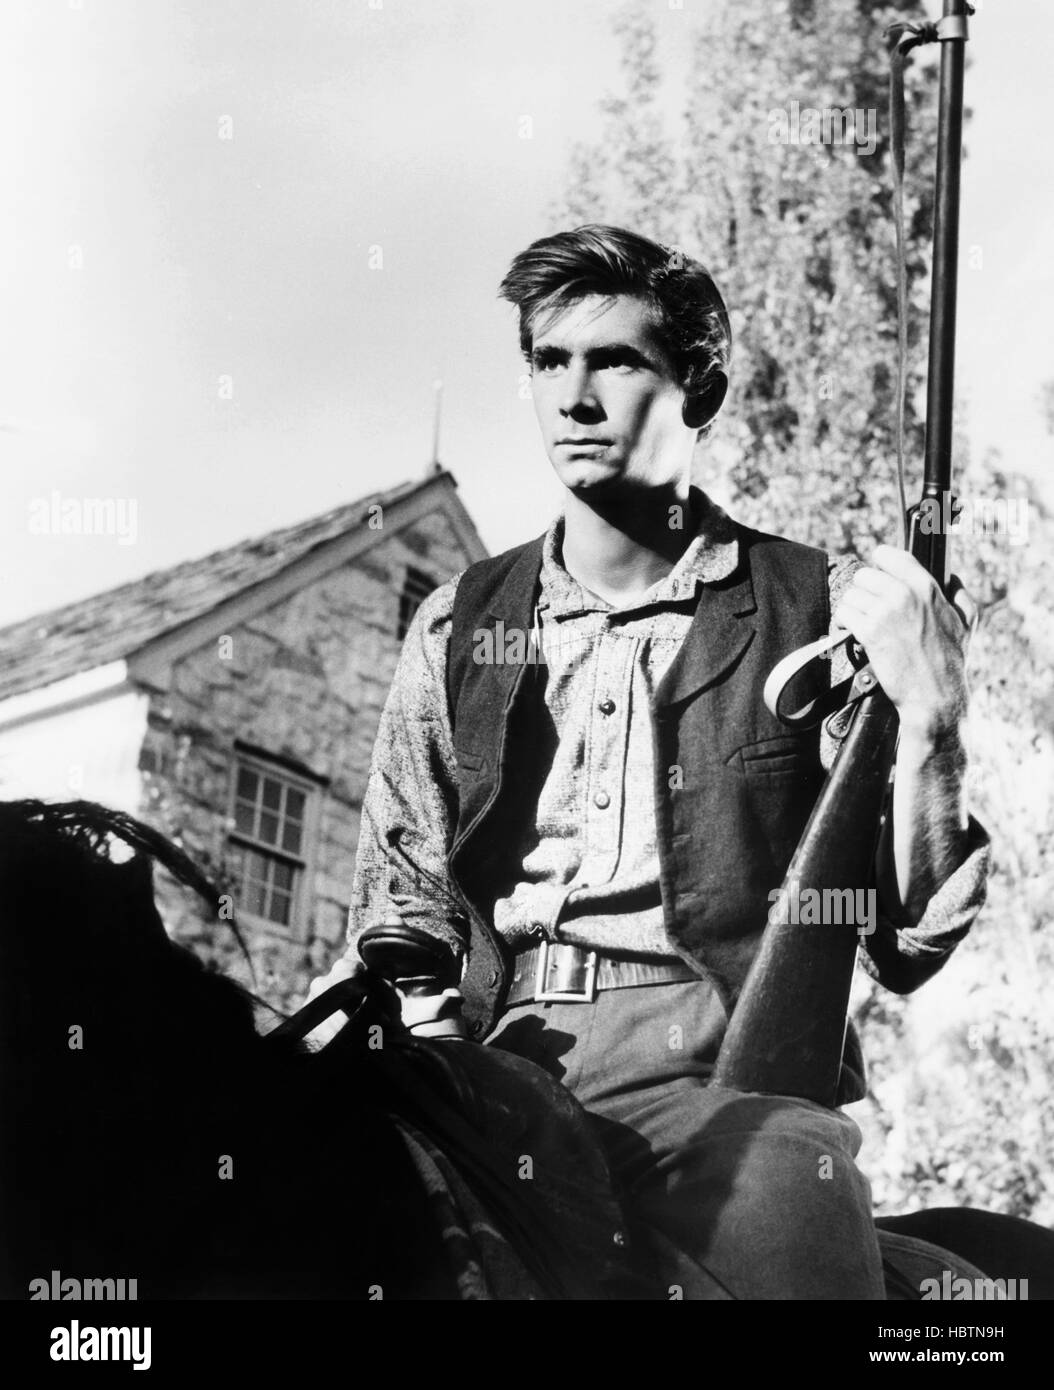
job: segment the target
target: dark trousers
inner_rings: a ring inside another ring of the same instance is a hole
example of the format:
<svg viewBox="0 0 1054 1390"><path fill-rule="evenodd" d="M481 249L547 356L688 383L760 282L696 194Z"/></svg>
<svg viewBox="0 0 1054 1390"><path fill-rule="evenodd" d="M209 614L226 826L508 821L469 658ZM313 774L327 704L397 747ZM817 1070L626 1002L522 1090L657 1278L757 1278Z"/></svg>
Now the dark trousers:
<svg viewBox="0 0 1054 1390"><path fill-rule="evenodd" d="M724 1016L710 986L695 981L602 991L594 1003L519 1004L505 1012L489 1044L526 1057L561 1081L587 1110L609 1157L632 1239L660 1297L694 1299L794 1299L883 1300L885 1293L868 1183L854 1163L862 1136L849 1116L799 1099L740 1093L707 1085Z"/></svg>

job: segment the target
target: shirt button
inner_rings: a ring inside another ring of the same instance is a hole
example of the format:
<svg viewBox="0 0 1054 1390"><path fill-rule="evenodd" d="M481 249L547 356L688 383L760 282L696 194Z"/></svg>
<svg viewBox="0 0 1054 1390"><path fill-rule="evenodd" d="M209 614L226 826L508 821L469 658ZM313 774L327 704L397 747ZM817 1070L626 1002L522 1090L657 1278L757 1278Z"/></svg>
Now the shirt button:
<svg viewBox="0 0 1054 1390"><path fill-rule="evenodd" d="M594 797L594 804L601 810L606 809L610 804L610 797L605 791L598 791Z"/></svg>
<svg viewBox="0 0 1054 1390"><path fill-rule="evenodd" d="M609 698L605 698L599 702L599 710L605 715L611 715L615 709L615 702Z"/></svg>

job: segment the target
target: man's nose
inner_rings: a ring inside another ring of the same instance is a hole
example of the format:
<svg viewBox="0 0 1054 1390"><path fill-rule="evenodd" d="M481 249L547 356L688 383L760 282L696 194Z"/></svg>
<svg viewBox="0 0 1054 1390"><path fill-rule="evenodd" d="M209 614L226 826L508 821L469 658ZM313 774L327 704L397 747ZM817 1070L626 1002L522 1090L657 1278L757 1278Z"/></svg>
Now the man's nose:
<svg viewBox="0 0 1054 1390"><path fill-rule="evenodd" d="M580 417L596 418L602 411L599 399L595 388L594 374L584 365L572 365L564 375L560 405L561 415L576 419Z"/></svg>

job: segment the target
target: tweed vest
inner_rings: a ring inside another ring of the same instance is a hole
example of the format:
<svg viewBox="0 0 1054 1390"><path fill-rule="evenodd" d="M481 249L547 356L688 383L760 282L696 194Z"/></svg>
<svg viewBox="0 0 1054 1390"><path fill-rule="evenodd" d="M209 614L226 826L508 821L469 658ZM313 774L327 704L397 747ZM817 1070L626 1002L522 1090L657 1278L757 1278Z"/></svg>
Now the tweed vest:
<svg viewBox="0 0 1054 1390"><path fill-rule="evenodd" d="M731 1009L755 953L770 905L769 894L779 887L823 781L818 730L791 732L770 715L762 699L763 682L780 657L829 631L827 558L822 551L736 525L740 562L728 580L701 586L693 624L655 694L652 709L656 822L665 931L672 950L717 987L727 1009ZM534 811L551 757L552 726L544 704L545 667L529 648L507 646L509 633L530 633L541 565L542 538L469 567L456 592L447 665L447 689L457 766L459 806L447 867L470 921L469 959L462 987L470 1033L480 1039L491 1030L508 988L511 961L491 922L492 905L515 871L508 849ZM524 651L525 660L482 659L508 650Z"/></svg>

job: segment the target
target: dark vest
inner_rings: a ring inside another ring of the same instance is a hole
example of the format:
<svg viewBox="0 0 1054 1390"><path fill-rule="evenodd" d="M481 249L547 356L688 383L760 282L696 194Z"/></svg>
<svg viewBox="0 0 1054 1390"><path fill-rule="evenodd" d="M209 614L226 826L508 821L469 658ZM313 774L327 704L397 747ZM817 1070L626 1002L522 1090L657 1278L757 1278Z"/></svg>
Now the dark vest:
<svg viewBox="0 0 1054 1390"><path fill-rule="evenodd" d="M717 986L729 1010L744 980L770 908L769 894L780 885L823 780L817 729L792 733L774 719L762 701L763 682L780 657L829 631L827 558L825 552L737 526L740 562L729 580L702 586L693 623L655 695L652 713L655 756L655 806L665 927L671 948ZM495 654L504 654L507 634L531 630L540 569L542 538L471 566L458 582L446 675L459 787L458 821L447 865L471 921L470 956L463 986L470 1029L477 1038L489 1032L507 989L509 957L490 922L494 899L509 887L509 850L535 806L556 739L543 699L545 667L533 661L476 661L485 649L479 633L496 632Z"/></svg>

